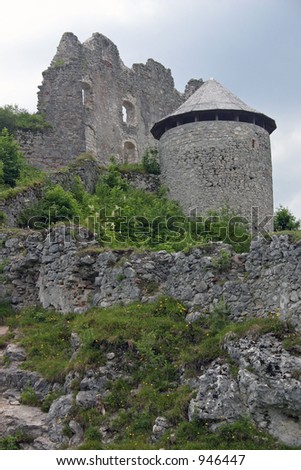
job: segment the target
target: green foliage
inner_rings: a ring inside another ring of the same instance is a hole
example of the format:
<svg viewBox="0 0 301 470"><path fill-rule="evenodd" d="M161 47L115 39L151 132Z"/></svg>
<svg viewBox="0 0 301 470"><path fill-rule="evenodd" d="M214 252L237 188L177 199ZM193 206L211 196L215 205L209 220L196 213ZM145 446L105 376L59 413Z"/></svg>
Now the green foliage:
<svg viewBox="0 0 301 470"><path fill-rule="evenodd" d="M0 160L2 163L2 180L5 185L12 187L16 186L16 182L20 175L21 168L22 164L22 156L19 150L18 144L9 133L7 129L3 128L0 134Z"/></svg>
<svg viewBox="0 0 301 470"><path fill-rule="evenodd" d="M36 113L32 114L25 110L15 105L7 105L0 108L0 130L6 128L12 133L19 129L24 130L38 131L46 128L51 127L45 120L43 115Z"/></svg>
<svg viewBox="0 0 301 470"><path fill-rule="evenodd" d="M88 161L97 162L96 158L92 155L90 153L84 152L82 153L76 157L75 161L71 163L71 166L79 167L80 166L85 162Z"/></svg>
<svg viewBox="0 0 301 470"><path fill-rule="evenodd" d="M296 355L301 356L301 334L297 332L292 332L294 333L289 334L282 342L284 348L292 354L296 356Z"/></svg>
<svg viewBox="0 0 301 470"><path fill-rule="evenodd" d="M24 405L30 406L34 406L36 407L41 405L40 400L39 400L35 391L32 387L28 386L26 389L21 392L21 403Z"/></svg>
<svg viewBox="0 0 301 470"><path fill-rule="evenodd" d="M39 404L40 407L43 412L48 412L52 403L62 395L62 392L58 391L53 391L49 393L48 393L43 400L42 403Z"/></svg>
<svg viewBox="0 0 301 470"><path fill-rule="evenodd" d="M26 367L35 370L40 373L49 380L57 381L62 380L70 358L71 352L70 337L71 333L70 328L70 317L50 311L46 311L38 308L34 309L30 308L22 312L22 315L18 317L18 325L22 333L20 341L22 346L26 348L27 354Z"/></svg>
<svg viewBox="0 0 301 470"><path fill-rule="evenodd" d="M274 217L274 230L278 232L278 231L282 231L289 230L287 231L299 230L300 228L300 221L296 219L296 218L289 209L280 205L278 209L276 211Z"/></svg>
<svg viewBox="0 0 301 470"><path fill-rule="evenodd" d="M212 242L223 241L232 245L237 252L248 251L251 238L245 221L237 217L228 209L209 214L208 218L199 217L192 219L185 217L178 204L168 199L165 191L161 190L158 194L151 193L132 187L122 175L119 165L112 159L110 164L101 177L97 186L95 196L85 192L80 178L76 177L72 186L68 192L58 185L48 189L40 202L34 206L24 211L19 220L21 226L35 228L43 228L61 221L68 223L80 224L88 228L91 233L95 235L100 244L115 249L135 248L174 251L186 250L198 246L205 246ZM230 255L227 250L221 250L220 259L216 260L218 270L225 270L231 267ZM6 191L5 197L11 197Z"/></svg>
<svg viewBox="0 0 301 470"><path fill-rule="evenodd" d="M276 440L266 433L256 428L252 422L243 416L240 420L230 424L223 424L214 432L210 430L210 422L195 419L190 422L182 422L176 430L175 436L176 444L173 449L218 449L222 450L239 449L251 450L268 449L284 449L287 447L279 444Z"/></svg>
<svg viewBox="0 0 301 470"><path fill-rule="evenodd" d="M123 163L119 165L119 169L121 173L121 174L126 173L132 173L141 174L145 174L146 172L142 164L143 163Z"/></svg>
<svg viewBox="0 0 301 470"><path fill-rule="evenodd" d="M21 160L20 171L18 179L16 181L16 185L19 187L27 187L35 185L33 184L42 183L46 178L46 173L34 167L27 163L24 157L22 157Z"/></svg>
<svg viewBox="0 0 301 470"><path fill-rule="evenodd" d="M224 249L223 248L220 252L218 257L213 257L212 261L213 267L216 272L221 273L227 271L231 268L232 264L232 257L230 252Z"/></svg>
<svg viewBox="0 0 301 470"><path fill-rule="evenodd" d="M7 323L8 319L14 316L15 314L12 307L11 303L4 301L0 301L0 325L8 324Z"/></svg>
<svg viewBox="0 0 301 470"><path fill-rule="evenodd" d="M5 224L7 220L7 216L6 213L4 213L1 209L0 211L0 226Z"/></svg>
<svg viewBox="0 0 301 470"><path fill-rule="evenodd" d="M239 216L229 207L225 207L218 211L209 211L204 221L196 219L196 234L200 229L200 232L207 236L207 239L213 242L222 241L227 244L230 244L237 253L248 252L250 247L251 237L248 221L244 218Z"/></svg>
<svg viewBox="0 0 301 470"><path fill-rule="evenodd" d="M120 173L118 165L112 162L98 185L96 191L96 195L99 201L99 205L102 209L99 215L99 223L102 229L97 231L100 232L100 242L115 247L120 247L135 246L155 249L172 248L176 248L179 240L184 241L186 236L184 231L184 235L180 230L176 232L174 227L168 226L176 219L185 224L185 219L181 210L177 204L165 198L131 187Z"/></svg>
<svg viewBox="0 0 301 470"><path fill-rule="evenodd" d="M57 68L61 67L65 65L65 60L63 59L57 59L57 60L52 62L51 66L55 68Z"/></svg>
<svg viewBox="0 0 301 470"><path fill-rule="evenodd" d="M160 166L159 161L158 150L149 148L144 153L142 159L142 166L146 173L158 175L160 174Z"/></svg>
<svg viewBox="0 0 301 470"><path fill-rule="evenodd" d="M38 226L40 228L47 227L60 221L64 221L67 225L76 219L80 220L82 216L82 208L76 197L80 198L81 196L79 192L75 195L68 191L66 191L59 185L57 185L47 190L44 197L40 202L28 209L23 211L23 212L19 219L20 226L28 226L33 228Z"/></svg>
<svg viewBox="0 0 301 470"><path fill-rule="evenodd" d="M4 258L0 263L0 274L3 274L4 270L7 265L9 260L7 259L9 258Z"/></svg>
<svg viewBox="0 0 301 470"><path fill-rule="evenodd" d="M14 435L1 438L0 439L0 450L17 450L21 449L21 444L24 444L32 442L32 441L31 437L21 430L18 430Z"/></svg>

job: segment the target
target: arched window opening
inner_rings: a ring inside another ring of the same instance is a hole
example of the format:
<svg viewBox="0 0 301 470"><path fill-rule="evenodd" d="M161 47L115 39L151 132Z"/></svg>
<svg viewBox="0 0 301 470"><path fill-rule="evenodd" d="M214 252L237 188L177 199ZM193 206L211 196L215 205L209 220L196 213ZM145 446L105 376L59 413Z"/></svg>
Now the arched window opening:
<svg viewBox="0 0 301 470"><path fill-rule="evenodd" d="M130 141L125 141L124 144L123 149L124 163L136 163L138 160L138 154L136 146L134 142Z"/></svg>
<svg viewBox="0 0 301 470"><path fill-rule="evenodd" d="M122 110L122 115L123 123L127 124L128 125L135 125L135 108L132 102L128 101L129 100L125 100L123 101Z"/></svg>

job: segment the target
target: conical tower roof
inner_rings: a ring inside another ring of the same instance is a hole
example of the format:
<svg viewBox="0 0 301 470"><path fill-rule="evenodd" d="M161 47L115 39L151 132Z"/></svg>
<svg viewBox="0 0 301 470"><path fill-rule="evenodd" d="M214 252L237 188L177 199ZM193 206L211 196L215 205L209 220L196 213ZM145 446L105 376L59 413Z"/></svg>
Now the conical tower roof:
<svg viewBox="0 0 301 470"><path fill-rule="evenodd" d="M231 92L214 79L209 79L203 83L203 85L199 88L173 113L170 115L175 115L182 114L193 111L222 110L241 110L255 113L259 112L250 107Z"/></svg>
<svg viewBox="0 0 301 470"><path fill-rule="evenodd" d="M263 114L255 109L250 107L239 98L214 79L209 79L199 88L177 109L172 113L156 123L151 130L155 138L160 139L164 132L170 128L183 124L196 121L219 120L219 115L223 114L222 120L232 120L253 123L265 128L270 133L277 128L274 120ZM181 117L185 118L181 124L179 119Z"/></svg>

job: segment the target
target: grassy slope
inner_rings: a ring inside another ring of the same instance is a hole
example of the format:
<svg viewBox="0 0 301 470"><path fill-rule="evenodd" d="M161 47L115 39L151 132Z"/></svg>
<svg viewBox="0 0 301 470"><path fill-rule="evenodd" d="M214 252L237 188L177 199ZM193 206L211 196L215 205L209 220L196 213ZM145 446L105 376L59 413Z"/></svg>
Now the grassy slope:
<svg viewBox="0 0 301 470"><path fill-rule="evenodd" d="M3 321L19 331L21 343L27 351L28 358L25 364L27 368L38 371L49 380L62 382L68 370L77 370L82 377L86 369L96 369L105 363L107 353L115 352L123 377L109 383L110 394L103 400L106 411L105 417L96 409L83 410L74 405L73 416L85 429L85 442L82 448L89 449L109 448L120 449L145 449L158 448L187 449L277 449L286 448L258 429L244 417L237 423L225 425L213 434L208 429L208 423L199 420L189 423L187 419L188 404L194 394L188 386L179 384L180 370L184 367L186 376L194 377L215 358L223 356L225 361L230 361L220 347L224 336L231 330L241 337L251 331L253 335L260 335L270 331L287 341L287 330L277 319L251 320L242 324L230 324L222 315L219 331L211 319L189 325L184 321L186 310L182 304L171 298L162 298L152 304L142 304L136 303L126 307L118 306L103 309L95 308L83 315L65 315L36 308L27 310L16 316L2 314ZM166 416L173 428L156 444L150 442L152 427L157 416ZM77 332L81 338L82 346L76 358L71 360L70 332ZM99 427L106 423L116 436L114 443L102 445ZM29 390L24 392L23 398L34 404L33 393ZM48 397L42 405L45 411L55 397ZM290 334L290 347L301 339ZM79 380L74 380L73 387L75 396L79 388ZM236 365L232 364L233 375L237 372ZM66 420L65 433L70 433Z"/></svg>

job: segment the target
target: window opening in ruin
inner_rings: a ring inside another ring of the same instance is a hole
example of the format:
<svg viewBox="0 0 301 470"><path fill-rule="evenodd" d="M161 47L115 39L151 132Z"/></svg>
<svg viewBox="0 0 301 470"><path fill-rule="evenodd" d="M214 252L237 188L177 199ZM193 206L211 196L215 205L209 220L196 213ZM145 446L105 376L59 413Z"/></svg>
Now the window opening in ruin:
<svg viewBox="0 0 301 470"><path fill-rule="evenodd" d="M126 100L123 101L122 110L122 116L123 122L129 125L135 125L135 109L134 105L130 101Z"/></svg>
<svg viewBox="0 0 301 470"><path fill-rule="evenodd" d="M136 146L134 142L130 141L126 141L125 143L124 141L123 151L124 163L136 163L138 160L138 155Z"/></svg>
<svg viewBox="0 0 301 470"><path fill-rule="evenodd" d="M252 139L252 148L255 148L255 139Z"/></svg>
<svg viewBox="0 0 301 470"><path fill-rule="evenodd" d="M85 102L85 91L86 90L82 89L82 103L84 106Z"/></svg>
<svg viewBox="0 0 301 470"><path fill-rule="evenodd" d="M122 118L124 123L127 123L127 118L128 120L127 115L127 111L125 106L122 106Z"/></svg>

